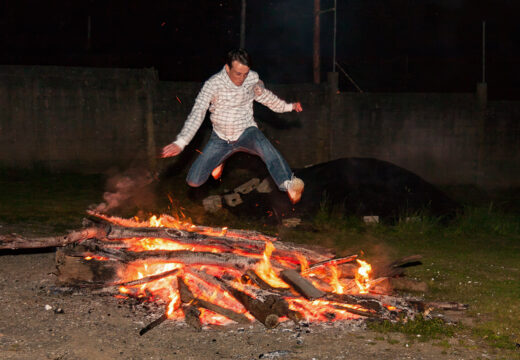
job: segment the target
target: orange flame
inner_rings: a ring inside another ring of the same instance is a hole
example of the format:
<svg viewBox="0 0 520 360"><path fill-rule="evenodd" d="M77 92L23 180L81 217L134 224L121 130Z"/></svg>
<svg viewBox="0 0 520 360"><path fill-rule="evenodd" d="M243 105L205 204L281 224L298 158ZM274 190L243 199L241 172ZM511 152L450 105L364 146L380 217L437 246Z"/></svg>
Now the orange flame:
<svg viewBox="0 0 520 360"><path fill-rule="evenodd" d="M270 258L273 251L275 249L273 245L270 241L267 241L264 253L261 261L256 265L255 270L256 274L264 280L268 284L273 287L278 288L290 288L284 281L280 279L271 265Z"/></svg>
<svg viewBox="0 0 520 360"><path fill-rule="evenodd" d="M169 289L169 301L166 312L167 317L171 319L171 318L175 318L177 317L175 313L175 311L179 308L180 304L180 296L178 290L174 290L172 286L170 284Z"/></svg>
<svg viewBox="0 0 520 360"><path fill-rule="evenodd" d="M340 274L338 268L334 265L329 267L331 271L331 273L330 284L333 289L333 292L340 294L344 294L344 288L339 279Z"/></svg>
<svg viewBox="0 0 520 360"><path fill-rule="evenodd" d="M88 260L93 260L104 261L109 260L109 258L101 256L95 255L88 255L90 256L86 256L85 255L84 260L90 261Z"/></svg>
<svg viewBox="0 0 520 360"><path fill-rule="evenodd" d="M300 267L300 272L303 274L309 267L309 265L307 259L302 255L298 253L297 256L298 261L299 259Z"/></svg>
<svg viewBox="0 0 520 360"><path fill-rule="evenodd" d="M365 294L368 293L368 290L370 286L369 279L370 281L370 273L372 269L370 264L362 260L356 259L360 266L357 271L355 275L355 280L361 294Z"/></svg>
<svg viewBox="0 0 520 360"><path fill-rule="evenodd" d="M159 219L154 215L149 219L149 223L151 227L163 227L165 226L161 224L162 220L162 218L159 218Z"/></svg>

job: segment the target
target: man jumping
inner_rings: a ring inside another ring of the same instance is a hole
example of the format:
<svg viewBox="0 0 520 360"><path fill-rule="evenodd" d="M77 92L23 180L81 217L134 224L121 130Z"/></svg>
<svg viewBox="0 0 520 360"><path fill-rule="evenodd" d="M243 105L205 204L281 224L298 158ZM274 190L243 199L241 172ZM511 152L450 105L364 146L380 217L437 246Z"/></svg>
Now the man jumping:
<svg viewBox="0 0 520 360"><path fill-rule="evenodd" d="M193 138L201 125L209 108L213 130L211 136L202 153L195 161L191 167L187 176L187 183L193 187L197 187L206 182L211 173L216 180L221 176L224 161L233 154L237 152L245 152L259 156L264 161L271 176L281 191L286 191L292 203L299 202L305 185L302 180L294 176L289 166L285 160L258 128L253 116L253 104L254 100L268 107L273 111L278 113L294 111L301 112L302 108L299 102L290 104L280 99L270 91L264 88L263 83L256 72L250 70L251 60L249 54L243 49L236 49L229 52L223 69L205 82L195 101L193 108L176 140L162 149L162 157L169 157L178 155Z"/></svg>

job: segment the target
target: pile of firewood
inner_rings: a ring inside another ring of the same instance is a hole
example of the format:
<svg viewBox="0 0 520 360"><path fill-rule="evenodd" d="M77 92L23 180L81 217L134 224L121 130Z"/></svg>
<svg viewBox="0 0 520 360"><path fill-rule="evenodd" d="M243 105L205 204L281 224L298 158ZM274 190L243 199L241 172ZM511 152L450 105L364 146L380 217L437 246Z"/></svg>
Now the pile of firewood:
<svg viewBox="0 0 520 360"><path fill-rule="evenodd" d="M322 321L333 321L341 314L347 318L372 318L393 320L428 313L431 308L464 309L463 305L451 303L430 303L394 295L396 289L426 292L427 285L404 277L405 267L421 264L421 256L415 255L389 263L375 264L368 284L371 288L362 295L356 287L357 255L336 258L331 250L317 247L308 247L278 240L254 231L219 229L200 226L154 227L131 220L116 219L92 213L83 229L71 232L67 236L27 239L16 235L0 236L0 248L58 247L56 254L57 280L60 286L77 287L119 292L126 288L126 296L138 295L135 289L160 280L167 280L179 297L168 306L183 314L185 322L198 329L202 328L201 310L208 311L238 323L247 323L255 319L270 329L286 319L296 322L309 318L309 312L318 313ZM268 261L276 275L285 284L281 287L270 284L257 272L259 263L265 260L267 244L274 246ZM158 264L175 264L173 268L128 279L128 269L137 264ZM156 239L176 246L170 249L136 249L136 245L147 239ZM339 270L342 291L333 288L329 279L331 266ZM238 305L230 306L212 299L202 288L218 292L220 297L228 297ZM171 311L165 311L165 314L142 330L142 335L171 316ZM139 298L150 300L158 297L150 292Z"/></svg>

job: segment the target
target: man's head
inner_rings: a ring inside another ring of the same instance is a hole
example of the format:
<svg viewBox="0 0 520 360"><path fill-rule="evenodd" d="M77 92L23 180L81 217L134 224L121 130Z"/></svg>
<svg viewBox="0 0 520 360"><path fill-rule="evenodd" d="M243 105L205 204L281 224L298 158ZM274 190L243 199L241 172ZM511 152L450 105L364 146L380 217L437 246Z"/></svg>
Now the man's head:
<svg viewBox="0 0 520 360"><path fill-rule="evenodd" d="M225 68L228 75L231 81L237 86L241 86L246 78L249 72L251 64L251 59L249 55L246 50L242 49L235 49L237 50L232 50L227 54L227 58Z"/></svg>

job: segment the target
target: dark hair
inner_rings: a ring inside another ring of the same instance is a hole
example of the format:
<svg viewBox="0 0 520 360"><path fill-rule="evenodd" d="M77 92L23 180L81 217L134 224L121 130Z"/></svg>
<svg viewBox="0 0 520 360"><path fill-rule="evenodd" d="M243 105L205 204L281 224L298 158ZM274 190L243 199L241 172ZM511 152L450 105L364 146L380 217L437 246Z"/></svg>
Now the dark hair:
<svg viewBox="0 0 520 360"><path fill-rule="evenodd" d="M229 67L232 67L232 63L233 61L237 61L240 63L249 67L251 67L251 58L247 51L245 49L239 48L241 49L236 49L229 51L227 55L226 62Z"/></svg>

